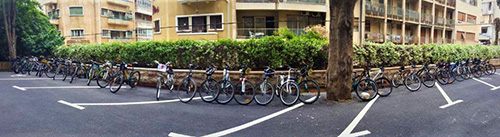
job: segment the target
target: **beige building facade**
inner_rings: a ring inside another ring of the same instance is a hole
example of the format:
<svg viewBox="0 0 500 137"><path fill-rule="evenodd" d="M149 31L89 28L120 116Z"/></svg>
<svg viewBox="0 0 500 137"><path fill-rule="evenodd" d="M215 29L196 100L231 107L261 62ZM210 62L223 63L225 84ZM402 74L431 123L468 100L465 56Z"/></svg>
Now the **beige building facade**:
<svg viewBox="0 0 500 137"><path fill-rule="evenodd" d="M66 45L85 43L122 42L128 42L152 39L152 24L151 17L152 15L151 0L69 0L44 0L42 2L44 11L50 18L50 23L55 24L64 37L66 37L65 41Z"/></svg>
<svg viewBox="0 0 500 137"><path fill-rule="evenodd" d="M481 7L481 0L360 0L356 5L354 13L356 21L354 35L354 43L358 43L368 41L380 43L391 42L398 44L417 44L435 43L442 44L446 43L465 44L479 44L478 36L480 31L480 26L477 18L482 16ZM361 23L358 22L361 18Z"/></svg>
<svg viewBox="0 0 500 137"><path fill-rule="evenodd" d="M302 33L304 28L308 26L320 24L325 25L325 20L328 20L328 4L327 0L284 0L280 1L272 0L167 0L163 1L157 0L153 2L153 6L154 40L171 40L186 39L205 40L228 39L241 39L256 38L271 35L280 28L288 28L296 33Z"/></svg>

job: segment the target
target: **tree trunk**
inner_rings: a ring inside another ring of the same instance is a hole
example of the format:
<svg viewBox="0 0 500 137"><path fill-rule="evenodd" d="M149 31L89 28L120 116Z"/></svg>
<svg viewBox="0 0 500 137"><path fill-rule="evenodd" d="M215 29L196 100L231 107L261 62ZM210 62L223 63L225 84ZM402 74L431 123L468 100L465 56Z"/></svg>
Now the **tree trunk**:
<svg viewBox="0 0 500 137"><path fill-rule="evenodd" d="M330 30L329 51L329 55L327 69L327 99L337 101L351 99L351 95L350 93L352 85L353 53L353 33L352 29L353 23L354 13L353 13L355 4L357 0L330 0Z"/></svg>
<svg viewBox="0 0 500 137"><path fill-rule="evenodd" d="M16 24L15 20L16 20L17 9L16 0L1 0L4 24L7 39L9 54L9 56L11 60L15 59L17 55L16 54L16 43L17 37L15 32ZM5 2L8 1L7 3Z"/></svg>

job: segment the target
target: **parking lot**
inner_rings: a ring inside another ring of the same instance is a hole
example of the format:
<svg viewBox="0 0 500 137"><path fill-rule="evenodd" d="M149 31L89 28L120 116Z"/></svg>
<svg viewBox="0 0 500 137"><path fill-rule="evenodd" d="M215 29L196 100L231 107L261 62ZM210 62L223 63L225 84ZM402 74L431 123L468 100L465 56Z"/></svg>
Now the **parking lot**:
<svg viewBox="0 0 500 137"><path fill-rule="evenodd" d="M90 86L86 86L86 80L81 79L71 84L60 79L53 80L45 77L40 78L31 76L17 75L11 72L0 72L0 136L7 136L250 136L282 136L286 137L295 136L299 137L312 136L425 136L498 136L500 132L500 74L458 82L451 85L442 85L431 88L422 87L418 92L410 92L403 87L396 88L390 96L377 98L369 102L362 102L354 98L351 102L342 103L326 101L323 93L317 103L309 105L299 103L290 107L285 106L276 98L268 106L260 106L255 103L245 106L239 105L234 101L226 105L222 105L215 103L205 103L199 99L186 103L179 102L175 94L164 92L160 102L155 99L156 90L152 88L140 87L132 89L128 87L121 90L117 94L110 93L108 89L99 89L94 81Z"/></svg>

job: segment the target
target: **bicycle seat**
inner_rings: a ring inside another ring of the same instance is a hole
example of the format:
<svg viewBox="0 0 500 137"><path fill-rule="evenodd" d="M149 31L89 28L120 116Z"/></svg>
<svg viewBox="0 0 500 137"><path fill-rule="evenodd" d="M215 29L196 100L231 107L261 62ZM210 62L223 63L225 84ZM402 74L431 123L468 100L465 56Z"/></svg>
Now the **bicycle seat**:
<svg viewBox="0 0 500 137"><path fill-rule="evenodd" d="M274 77L275 73L275 70L268 68L263 71L266 73L267 77L272 77L270 78Z"/></svg>
<svg viewBox="0 0 500 137"><path fill-rule="evenodd" d="M133 61L132 66L136 67L134 66L138 66L138 62L134 62Z"/></svg>
<svg viewBox="0 0 500 137"><path fill-rule="evenodd" d="M169 74L174 74L174 73L173 69L169 68L168 67L166 72Z"/></svg>
<svg viewBox="0 0 500 137"><path fill-rule="evenodd" d="M400 70L404 70L405 68L405 66L401 66L400 69Z"/></svg>

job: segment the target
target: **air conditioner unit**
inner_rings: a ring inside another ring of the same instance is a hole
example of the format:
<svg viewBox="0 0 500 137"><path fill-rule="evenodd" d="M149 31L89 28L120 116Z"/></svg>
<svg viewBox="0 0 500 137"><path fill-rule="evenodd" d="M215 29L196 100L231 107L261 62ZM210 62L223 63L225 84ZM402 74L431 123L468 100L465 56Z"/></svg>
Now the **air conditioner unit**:
<svg viewBox="0 0 500 137"><path fill-rule="evenodd" d="M309 15L309 12L303 11L302 10L301 15Z"/></svg>

